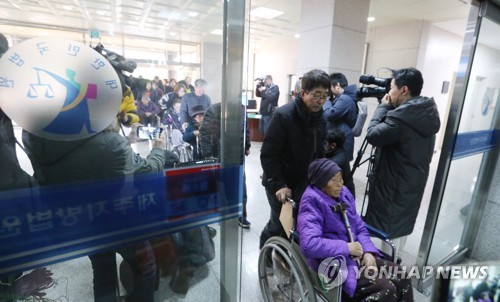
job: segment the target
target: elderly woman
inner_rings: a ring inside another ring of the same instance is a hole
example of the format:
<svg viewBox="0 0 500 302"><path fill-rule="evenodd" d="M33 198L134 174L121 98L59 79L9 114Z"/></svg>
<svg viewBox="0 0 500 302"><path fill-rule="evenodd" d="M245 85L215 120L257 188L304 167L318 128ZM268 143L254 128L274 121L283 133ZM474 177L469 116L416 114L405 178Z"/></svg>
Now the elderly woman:
<svg viewBox="0 0 500 302"><path fill-rule="evenodd" d="M300 204L297 224L300 237L300 247L313 271L318 272L321 262L327 258L345 259L345 265L348 271L343 271L343 295L346 300L365 301L413 301L411 281L402 274L402 269L395 270L396 264L380 259L378 251L371 241L365 225L355 208L355 201L349 190L343 186L342 171L336 163L328 159L322 158L314 161L309 165L308 176L310 183L302 197ZM352 233L352 240L341 213L336 213L332 208L342 204L346 206L346 212ZM388 272L400 272L389 276L383 274L377 275L376 272L380 270L382 266ZM358 267L359 262L362 267Z"/></svg>

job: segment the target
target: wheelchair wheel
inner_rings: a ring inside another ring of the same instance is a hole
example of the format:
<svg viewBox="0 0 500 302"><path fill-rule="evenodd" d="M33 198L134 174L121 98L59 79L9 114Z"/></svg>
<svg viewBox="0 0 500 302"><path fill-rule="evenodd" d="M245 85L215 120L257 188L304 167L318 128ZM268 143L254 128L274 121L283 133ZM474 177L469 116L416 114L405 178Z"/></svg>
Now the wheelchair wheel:
<svg viewBox="0 0 500 302"><path fill-rule="evenodd" d="M292 248L291 243L283 238L279 237L271 237L260 251L258 266L259 281L262 294L265 302L274 301L304 301L316 302L316 294L310 278L309 272L302 255L296 249Z"/></svg>

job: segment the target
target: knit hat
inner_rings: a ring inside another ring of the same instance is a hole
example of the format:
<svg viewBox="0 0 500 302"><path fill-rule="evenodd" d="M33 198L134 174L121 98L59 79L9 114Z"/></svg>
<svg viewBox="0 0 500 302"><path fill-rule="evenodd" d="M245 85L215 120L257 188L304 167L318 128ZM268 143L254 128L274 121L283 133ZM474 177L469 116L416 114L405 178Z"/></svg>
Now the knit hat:
<svg viewBox="0 0 500 302"><path fill-rule="evenodd" d="M312 162L309 166L308 171L308 178L310 183L320 189L326 186L326 184L330 181L332 177L336 175L337 173L342 171L340 167L333 161L325 158L320 158L322 159L317 159Z"/></svg>
<svg viewBox="0 0 500 302"><path fill-rule="evenodd" d="M193 119L196 115L200 114L204 114L205 112L205 107L204 109L203 105L196 105L192 107L192 112L191 116Z"/></svg>

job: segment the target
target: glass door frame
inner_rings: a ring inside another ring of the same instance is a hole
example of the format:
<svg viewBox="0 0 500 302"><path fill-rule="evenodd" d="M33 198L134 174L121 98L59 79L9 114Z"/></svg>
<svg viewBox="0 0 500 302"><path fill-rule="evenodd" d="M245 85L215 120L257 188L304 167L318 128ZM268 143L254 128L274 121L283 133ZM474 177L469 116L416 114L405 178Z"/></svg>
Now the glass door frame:
<svg viewBox="0 0 500 302"><path fill-rule="evenodd" d="M429 258L446 187L458 133L473 63L482 21L485 16L500 23L500 10L496 3L488 0L482 1L472 0L471 7L464 38L464 42L455 84L449 115L446 126L445 134L426 220L419 250L416 261L419 271L424 272L424 266L429 265ZM495 162L498 158L498 147L484 153L472 199L479 203L478 207L471 208L471 212L468 216L459 246L451 251L447 256L433 265L442 265L459 262L467 256L474 242L484 210L488 191L496 166L488 163ZM433 275L423 276L414 284L419 291L425 291L433 281ZM493 127L498 128L498 120ZM493 120L498 119L497 112Z"/></svg>
<svg viewBox="0 0 500 302"><path fill-rule="evenodd" d="M240 144L241 136L240 127L234 126L243 124L241 93L243 85L243 60L245 52L245 26L246 0L224 0L223 35L222 88L221 113L221 128L225 130L221 132L221 169L240 166L240 176L238 183L242 193L243 167L240 161ZM221 228L220 257L222 265L220 271L220 301L241 301L241 290L242 238L241 230L238 225L238 218L220 221ZM224 192L218 192L223 204L228 203ZM242 196L240 193L240 202Z"/></svg>

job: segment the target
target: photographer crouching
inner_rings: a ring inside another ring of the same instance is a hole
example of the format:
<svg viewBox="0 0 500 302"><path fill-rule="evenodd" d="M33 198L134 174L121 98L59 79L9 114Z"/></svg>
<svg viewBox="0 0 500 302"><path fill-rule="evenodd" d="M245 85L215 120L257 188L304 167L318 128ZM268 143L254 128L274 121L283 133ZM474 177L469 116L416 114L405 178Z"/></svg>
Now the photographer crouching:
<svg viewBox="0 0 500 302"><path fill-rule="evenodd" d="M264 80L258 78L259 82L256 87L256 96L261 98L261 100L259 112L261 116L259 127L260 132L265 135L271 117L274 110L278 105L278 101L280 93L279 91L279 87L273 83L273 79L271 75L266 75Z"/></svg>

